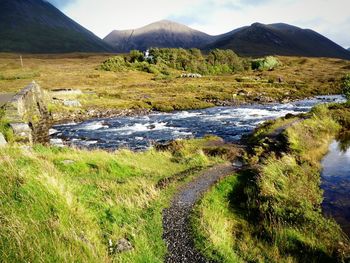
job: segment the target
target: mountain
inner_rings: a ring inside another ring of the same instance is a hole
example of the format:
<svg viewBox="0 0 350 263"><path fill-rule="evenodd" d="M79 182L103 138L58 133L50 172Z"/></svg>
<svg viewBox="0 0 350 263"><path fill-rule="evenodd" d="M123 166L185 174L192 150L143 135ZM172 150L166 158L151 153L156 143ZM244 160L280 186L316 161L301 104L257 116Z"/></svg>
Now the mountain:
<svg viewBox="0 0 350 263"><path fill-rule="evenodd" d="M241 28L237 30L232 31L221 36L214 42L209 44L205 49L211 49L215 48L224 49L231 49L240 55L245 56L283 55L317 57L330 57L346 59L350 59L350 55L349 52L340 46L318 33L309 29L303 29L290 25L281 23L268 25L257 23L255 23L250 26Z"/></svg>
<svg viewBox="0 0 350 263"><path fill-rule="evenodd" d="M151 47L157 47L164 48L162 47L175 48L198 48L203 47L216 40L218 38L193 29L181 24L166 20L162 20L137 29L125 30L115 30L105 37L103 40L112 46L119 52L126 52L132 50L132 49L145 50Z"/></svg>
<svg viewBox="0 0 350 263"><path fill-rule="evenodd" d="M7 52L49 53L80 52L107 52L112 51L112 48L92 33L68 17L48 2L43 0L0 0L0 52Z"/></svg>

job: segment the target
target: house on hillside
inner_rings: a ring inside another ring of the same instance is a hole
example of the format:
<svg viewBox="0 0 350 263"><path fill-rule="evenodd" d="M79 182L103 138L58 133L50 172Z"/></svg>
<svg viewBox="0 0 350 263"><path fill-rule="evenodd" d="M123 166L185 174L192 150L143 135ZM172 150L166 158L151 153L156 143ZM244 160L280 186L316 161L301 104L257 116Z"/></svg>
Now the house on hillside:
<svg viewBox="0 0 350 263"><path fill-rule="evenodd" d="M144 56L144 60L149 62L153 62L153 57L154 56L150 55L149 49L147 49L147 50L143 52Z"/></svg>

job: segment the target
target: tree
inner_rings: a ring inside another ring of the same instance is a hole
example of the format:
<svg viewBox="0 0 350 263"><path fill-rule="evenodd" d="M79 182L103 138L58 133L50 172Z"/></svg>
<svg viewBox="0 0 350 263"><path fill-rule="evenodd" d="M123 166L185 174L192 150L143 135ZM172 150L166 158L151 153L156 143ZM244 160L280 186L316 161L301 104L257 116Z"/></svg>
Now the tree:
<svg viewBox="0 0 350 263"><path fill-rule="evenodd" d="M131 50L127 59L130 63L138 62L142 62L144 60L144 56L142 52L138 50Z"/></svg>

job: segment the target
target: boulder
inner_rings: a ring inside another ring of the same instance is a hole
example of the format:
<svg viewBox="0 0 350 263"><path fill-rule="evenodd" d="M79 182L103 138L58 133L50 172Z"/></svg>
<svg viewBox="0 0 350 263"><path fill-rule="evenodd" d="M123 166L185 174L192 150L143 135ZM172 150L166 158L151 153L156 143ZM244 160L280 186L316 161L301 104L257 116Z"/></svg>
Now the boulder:
<svg viewBox="0 0 350 263"><path fill-rule="evenodd" d="M57 147L65 147L65 146L62 139L58 138L56 139L50 139L50 144Z"/></svg>

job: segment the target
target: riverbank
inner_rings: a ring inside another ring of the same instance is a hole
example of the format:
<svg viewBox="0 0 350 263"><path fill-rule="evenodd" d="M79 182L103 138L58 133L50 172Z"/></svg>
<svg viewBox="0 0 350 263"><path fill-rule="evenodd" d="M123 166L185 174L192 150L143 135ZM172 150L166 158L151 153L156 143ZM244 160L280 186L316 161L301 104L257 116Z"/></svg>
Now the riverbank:
<svg viewBox="0 0 350 263"><path fill-rule="evenodd" d="M350 256L350 245L349 240L333 219L324 217L321 210L322 194L320 187L320 161L327 151L330 142L342 128L349 129L350 109L349 103L344 105L319 106L315 108L301 120L297 121L286 118L273 122L267 123L258 129L248 141L250 143L248 159L251 169L239 175L226 179L205 196L202 202L198 205L194 219L194 225L197 247L208 257L221 262L243 262L247 261L276 262L346 262ZM281 127L286 127L277 134L274 132Z"/></svg>

